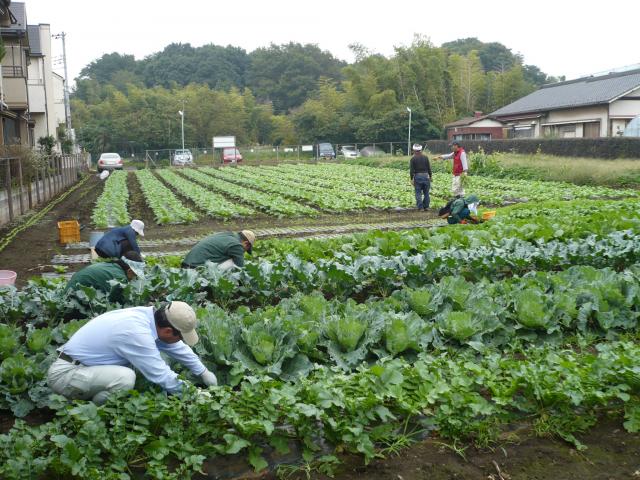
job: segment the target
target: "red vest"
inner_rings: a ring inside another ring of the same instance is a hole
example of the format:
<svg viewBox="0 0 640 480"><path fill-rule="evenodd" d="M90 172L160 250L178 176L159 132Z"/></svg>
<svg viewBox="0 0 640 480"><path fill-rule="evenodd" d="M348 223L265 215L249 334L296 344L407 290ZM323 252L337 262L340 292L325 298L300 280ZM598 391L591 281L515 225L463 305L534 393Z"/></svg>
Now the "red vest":
<svg viewBox="0 0 640 480"><path fill-rule="evenodd" d="M463 171L463 167L461 159L461 156L464 151L464 149L460 147L454 154L453 163L453 175L456 176L460 176Z"/></svg>

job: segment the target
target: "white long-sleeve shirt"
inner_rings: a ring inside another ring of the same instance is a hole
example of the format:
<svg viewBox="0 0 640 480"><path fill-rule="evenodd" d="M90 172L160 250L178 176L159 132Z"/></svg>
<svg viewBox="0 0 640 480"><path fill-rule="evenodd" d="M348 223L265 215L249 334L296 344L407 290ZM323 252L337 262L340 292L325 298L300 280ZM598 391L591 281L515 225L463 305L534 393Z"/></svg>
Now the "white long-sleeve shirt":
<svg viewBox="0 0 640 480"><path fill-rule="evenodd" d="M159 385L169 393L175 393L181 390L182 383L159 354L164 352L185 366L195 375L201 375L206 369L198 357L188 345L181 341L171 344L163 342L158 338L154 317L153 307L133 307L105 313L91 320L77 331L61 349L65 353L86 366L109 365L133 366L138 370L150 381Z"/></svg>
<svg viewBox="0 0 640 480"><path fill-rule="evenodd" d="M460 158L463 170L464 171L466 172L468 170L467 159L466 151L463 151L460 156ZM444 159L452 159L455 155L452 151L452 153L442 155L441 158Z"/></svg>

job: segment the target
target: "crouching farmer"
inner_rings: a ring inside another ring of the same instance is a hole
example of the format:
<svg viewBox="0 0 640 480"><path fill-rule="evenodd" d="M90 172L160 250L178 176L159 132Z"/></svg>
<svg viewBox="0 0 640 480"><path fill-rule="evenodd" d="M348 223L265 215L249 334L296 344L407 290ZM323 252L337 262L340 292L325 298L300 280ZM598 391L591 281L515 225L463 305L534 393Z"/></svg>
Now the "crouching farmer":
<svg viewBox="0 0 640 480"><path fill-rule="evenodd" d="M164 305L158 309L151 307L135 307L107 312L91 320L76 332L59 350L59 357L48 369L47 383L53 391L70 399L91 400L97 404L103 404L112 393L133 389L136 378L134 368L141 372L148 380L160 386L170 394L180 393L183 384L159 354L163 352L185 366L195 375L200 376L207 386L218 384L215 375L207 369L190 347L198 343L198 336L195 330L197 321L194 310L184 302L175 301Z"/></svg>
<svg viewBox="0 0 640 480"><path fill-rule="evenodd" d="M100 262L92 264L78 271L72 276L67 285L64 292L68 294L77 290L82 286L90 286L109 295L109 300L122 302L122 288L113 286L111 282L113 280L123 284L136 278L144 278L144 269L145 265L140 254L134 251L128 251L119 259L107 262Z"/></svg>
<svg viewBox="0 0 640 480"><path fill-rule="evenodd" d="M227 270L234 267L244 267L244 253L247 252L250 256L256 239L255 234L249 230L244 230L238 233L230 232L223 232L208 236L197 243L187 255L182 263L182 268L194 268L203 265L208 261L218 264L222 270Z"/></svg>
<svg viewBox="0 0 640 480"><path fill-rule="evenodd" d="M480 223L479 220L471 215L470 205L476 204L480 201L476 195L471 195L465 198L460 197L449 201L444 207L440 209L438 214L442 218L446 218L448 223L453 224Z"/></svg>

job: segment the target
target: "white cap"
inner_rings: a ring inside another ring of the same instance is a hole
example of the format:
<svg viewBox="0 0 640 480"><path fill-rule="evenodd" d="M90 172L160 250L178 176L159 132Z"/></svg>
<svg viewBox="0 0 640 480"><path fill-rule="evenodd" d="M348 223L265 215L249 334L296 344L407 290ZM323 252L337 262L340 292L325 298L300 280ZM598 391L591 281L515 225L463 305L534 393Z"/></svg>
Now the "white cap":
<svg viewBox="0 0 640 480"><path fill-rule="evenodd" d="M422 150L422 146L419 144L414 144L412 148L415 151L420 151Z"/></svg>
<svg viewBox="0 0 640 480"><path fill-rule="evenodd" d="M195 330L197 323L195 311L187 303L179 301L172 301L166 309L165 311L167 320L175 329L179 330L185 343L190 346L195 345L199 339Z"/></svg>
<svg viewBox="0 0 640 480"><path fill-rule="evenodd" d="M140 235L140 236L144 236L144 224L145 223L140 220L134 219L130 224L134 231Z"/></svg>

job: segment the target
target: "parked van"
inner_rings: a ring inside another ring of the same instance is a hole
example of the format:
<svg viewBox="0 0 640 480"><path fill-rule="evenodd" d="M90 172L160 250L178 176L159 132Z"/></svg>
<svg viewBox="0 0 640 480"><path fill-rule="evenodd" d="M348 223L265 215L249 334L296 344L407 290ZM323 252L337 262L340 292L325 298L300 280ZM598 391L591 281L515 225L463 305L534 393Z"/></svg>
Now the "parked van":
<svg viewBox="0 0 640 480"><path fill-rule="evenodd" d="M242 161L243 158L237 147L226 147L222 149L222 163L237 163Z"/></svg>
<svg viewBox="0 0 640 480"><path fill-rule="evenodd" d="M319 143L317 153L318 151L318 158L330 159L334 159L335 157L335 152L331 143Z"/></svg>

